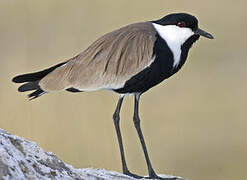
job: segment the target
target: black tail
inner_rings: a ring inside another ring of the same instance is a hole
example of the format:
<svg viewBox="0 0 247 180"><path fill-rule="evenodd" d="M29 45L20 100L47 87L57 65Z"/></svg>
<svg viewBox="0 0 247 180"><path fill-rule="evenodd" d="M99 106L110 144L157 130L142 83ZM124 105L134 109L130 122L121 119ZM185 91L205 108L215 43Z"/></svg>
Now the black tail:
<svg viewBox="0 0 247 180"><path fill-rule="evenodd" d="M12 81L16 83L26 83L22 85L18 88L19 93L20 92L22 92L36 90L28 95L28 96L30 99L31 100L36 98L46 93L46 92L41 89L39 85L38 85L40 80L46 76L48 74L54 70L58 67L63 65L68 62L65 62L58 64L42 71L20 75L13 78Z"/></svg>

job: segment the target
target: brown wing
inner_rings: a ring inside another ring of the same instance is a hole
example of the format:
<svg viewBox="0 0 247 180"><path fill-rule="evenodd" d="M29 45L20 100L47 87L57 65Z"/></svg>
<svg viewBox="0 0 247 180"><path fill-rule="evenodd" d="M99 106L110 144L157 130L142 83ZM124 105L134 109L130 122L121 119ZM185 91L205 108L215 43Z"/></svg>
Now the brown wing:
<svg viewBox="0 0 247 180"><path fill-rule="evenodd" d="M125 82L133 76L141 71L152 63L153 46L156 38L155 36L156 32L153 26L150 22L143 22L130 25L124 27L109 33L103 36L97 40L83 52L77 56L71 59L65 64L63 66L59 67L42 79L39 84L43 90L49 91L66 89L71 87L85 91L88 91L102 89L115 89L123 87Z"/></svg>

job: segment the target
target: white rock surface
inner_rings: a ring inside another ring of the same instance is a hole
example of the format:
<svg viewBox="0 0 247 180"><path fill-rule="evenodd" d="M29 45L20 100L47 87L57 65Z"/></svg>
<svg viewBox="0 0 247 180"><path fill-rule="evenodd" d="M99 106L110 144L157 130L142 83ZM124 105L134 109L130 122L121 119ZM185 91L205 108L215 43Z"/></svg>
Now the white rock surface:
<svg viewBox="0 0 247 180"><path fill-rule="evenodd" d="M84 169L76 169L72 166L65 163L56 157L56 155L50 152L45 152L42 148L38 147L36 143L28 141L22 138L8 133L0 129L0 179L3 180L45 180L49 179L56 180L80 180L84 179L93 180L120 180L118 179L127 180L133 180L134 178L124 175L120 173L101 169L88 168ZM162 175L162 177L171 177L173 176Z"/></svg>

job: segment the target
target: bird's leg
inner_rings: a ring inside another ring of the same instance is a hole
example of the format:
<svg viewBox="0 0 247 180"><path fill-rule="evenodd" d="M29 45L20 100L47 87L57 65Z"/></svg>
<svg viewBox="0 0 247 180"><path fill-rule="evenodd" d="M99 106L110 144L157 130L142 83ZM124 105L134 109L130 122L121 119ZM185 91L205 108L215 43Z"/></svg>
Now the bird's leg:
<svg viewBox="0 0 247 180"><path fill-rule="evenodd" d="M147 150L144 139L140 125L139 110L139 105L140 93L136 94L135 95L134 112L134 116L133 118L134 124L138 134L144 153L148 169L149 177L147 178L153 179L157 179L172 180L176 180L176 178L164 178L160 177L157 175L152 167Z"/></svg>
<svg viewBox="0 0 247 180"><path fill-rule="evenodd" d="M144 153L147 165L150 178L151 177L156 175L156 174L152 167L147 150L144 139L140 125L139 110L139 104L140 94L135 94L134 112L134 116L133 118L134 124L138 134Z"/></svg>
<svg viewBox="0 0 247 180"><path fill-rule="evenodd" d="M128 170L125 158L124 150L123 146L121 133L119 124L120 118L120 116L119 115L122 104L124 97L125 96L120 96L119 100L118 101L117 106L113 115L113 118L116 131L119 145L120 149L121 158L122 162L122 169L124 174L137 178L143 178L140 176L136 175L132 173Z"/></svg>

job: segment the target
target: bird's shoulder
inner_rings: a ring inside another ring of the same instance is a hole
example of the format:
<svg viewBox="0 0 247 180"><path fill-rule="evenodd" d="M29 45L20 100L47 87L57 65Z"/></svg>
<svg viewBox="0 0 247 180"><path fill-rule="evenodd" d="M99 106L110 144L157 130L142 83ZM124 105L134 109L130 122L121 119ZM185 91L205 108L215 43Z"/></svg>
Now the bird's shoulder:
<svg viewBox="0 0 247 180"><path fill-rule="evenodd" d="M95 41L86 49L81 53L77 56L77 61L84 58L85 56L92 57L90 53L106 51L110 54L112 49L124 50L121 48L128 46L130 46L138 40L139 45L134 48L139 48L141 44L145 45L147 43L154 43L154 42L156 38L156 33L157 33L151 22L139 22L141 23L136 23L128 25L108 33L102 36Z"/></svg>
<svg viewBox="0 0 247 180"><path fill-rule="evenodd" d="M118 78L126 80L137 73L141 71L152 63L153 59L153 49L156 38L156 32L151 22L141 22L139 23L131 24L106 34L101 37L94 42L84 51L72 60L74 72L81 72L76 74L84 74L87 70L87 74L91 74L91 77L98 76L105 77L111 76L111 78Z"/></svg>

